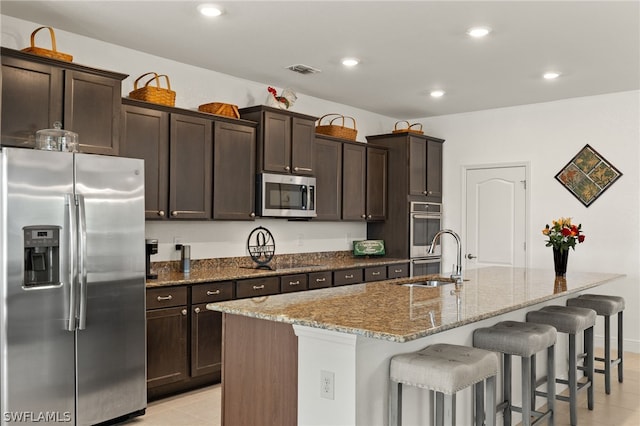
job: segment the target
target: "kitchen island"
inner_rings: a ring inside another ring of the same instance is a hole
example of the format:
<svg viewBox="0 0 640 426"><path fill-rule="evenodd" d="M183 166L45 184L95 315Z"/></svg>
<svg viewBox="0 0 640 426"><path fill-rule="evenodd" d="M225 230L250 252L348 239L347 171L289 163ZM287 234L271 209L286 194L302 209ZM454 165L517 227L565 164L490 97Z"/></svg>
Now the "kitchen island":
<svg viewBox="0 0 640 426"><path fill-rule="evenodd" d="M552 270L491 267L467 271L463 285L447 284L432 288L406 284L419 284L425 277L408 278L300 293L209 304L206 308L224 312L223 344L223 425L258 424L266 418L269 424L289 425L382 425L387 423L388 371L390 358L395 354L415 351L436 342L472 345L472 330L506 320L523 321L527 311L551 304L564 304L566 298L623 276L618 274L570 272L565 279L556 279ZM429 409L425 391L409 388L404 393L404 421L408 424L428 424ZM558 339L557 372L561 375L567 372L564 339ZM469 406L471 397L463 392L457 401L460 406ZM469 424L468 410L460 410L459 420ZM321 376L328 381L321 392Z"/></svg>

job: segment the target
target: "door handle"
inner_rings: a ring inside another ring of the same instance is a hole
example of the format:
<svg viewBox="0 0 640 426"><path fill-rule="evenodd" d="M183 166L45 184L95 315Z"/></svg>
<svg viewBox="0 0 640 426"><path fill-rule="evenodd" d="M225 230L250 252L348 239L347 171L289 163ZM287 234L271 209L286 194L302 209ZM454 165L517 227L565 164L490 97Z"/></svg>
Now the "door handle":
<svg viewBox="0 0 640 426"><path fill-rule="evenodd" d="M78 230L79 234L78 253L79 263L78 268L78 272L80 287L79 310L78 329L83 331L86 327L87 305L87 291L88 293L87 284L87 231L86 222L85 201L84 196L77 194L78 206Z"/></svg>
<svg viewBox="0 0 640 426"><path fill-rule="evenodd" d="M69 283L69 305L68 320L66 329L69 331L76 331L76 306L77 302L76 298L77 260L77 230L76 209L75 198L73 194L65 194L65 201L67 209L68 220L68 247L69 245L68 255L70 260L69 273L68 277Z"/></svg>
<svg viewBox="0 0 640 426"><path fill-rule="evenodd" d="M476 256L475 256L469 253L469 255L468 253L466 257L468 258L466 259L475 259L478 257Z"/></svg>

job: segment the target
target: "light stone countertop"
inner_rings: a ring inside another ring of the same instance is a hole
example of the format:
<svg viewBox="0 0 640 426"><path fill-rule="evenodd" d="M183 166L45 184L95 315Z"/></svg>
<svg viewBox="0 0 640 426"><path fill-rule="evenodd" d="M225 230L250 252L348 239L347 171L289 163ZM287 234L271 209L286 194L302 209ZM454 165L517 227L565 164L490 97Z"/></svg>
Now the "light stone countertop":
<svg viewBox="0 0 640 426"><path fill-rule="evenodd" d="M413 287L400 285L404 283L424 281L425 277L408 278L361 284L208 304L207 309L233 314L336 331L396 342L406 342L543 302L589 289L624 276L620 274L579 272L568 272L565 279L556 279L553 269L536 269L501 267L489 267L465 271L465 282L459 286L452 283L435 288Z"/></svg>

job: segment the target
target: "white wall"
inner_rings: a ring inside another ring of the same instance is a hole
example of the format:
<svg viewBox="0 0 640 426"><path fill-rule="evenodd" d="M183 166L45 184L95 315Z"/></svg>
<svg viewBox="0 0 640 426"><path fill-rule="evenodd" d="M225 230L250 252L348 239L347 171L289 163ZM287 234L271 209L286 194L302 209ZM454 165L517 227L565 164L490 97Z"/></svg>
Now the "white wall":
<svg viewBox="0 0 640 426"><path fill-rule="evenodd" d="M553 266L551 248L545 247L545 237L540 233L544 226L559 217L572 217L574 221L582 224L586 240L570 252L568 270L626 273L626 278L598 289L598 291L624 296L628 307L625 311L625 336L629 349L640 352L639 310L640 306L640 223L639 219L640 177L638 170L640 162L640 91L632 91L603 95L424 119L426 133L445 139L443 189L445 209L444 226L454 229L462 229L463 183L463 166L517 162L529 162L531 177L528 186L531 202L528 208L530 219L528 260L531 267L549 268ZM562 186L554 177L585 144L589 144L624 174L603 194L587 208ZM450 244L446 246L444 265L455 263L454 247Z"/></svg>
<svg viewBox="0 0 640 426"><path fill-rule="evenodd" d="M176 91L176 107L196 110L199 104L214 102L224 102L236 104L240 107L265 104L269 82L254 82L192 66L70 33L56 29L57 50L74 55L74 63L118 72L130 75L123 83L122 94L125 98L132 89L135 79L146 72L153 71L170 76L171 89ZM276 241L276 253L351 250L351 240L366 238L366 225L362 223L336 222L289 222L285 220L266 220L260 219L253 222L147 222L146 237L159 239L159 253L154 256L154 261L179 259L179 253L173 249L174 237L180 236L185 244L192 244L191 254L194 259L217 257L246 256L246 238L255 226L265 226L273 233ZM378 114L312 97L300 93L292 111L318 116L335 112L355 117L357 124L358 133L357 140L365 142L365 136L390 132L396 120ZM19 50L28 46L31 32L37 27L47 23L32 23L1 14L1 46Z"/></svg>

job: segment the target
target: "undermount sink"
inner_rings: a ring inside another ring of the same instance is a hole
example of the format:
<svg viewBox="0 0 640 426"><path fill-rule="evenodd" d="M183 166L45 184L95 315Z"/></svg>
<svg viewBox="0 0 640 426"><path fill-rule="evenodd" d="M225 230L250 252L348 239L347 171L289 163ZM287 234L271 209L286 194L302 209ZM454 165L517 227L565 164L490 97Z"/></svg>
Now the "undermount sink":
<svg viewBox="0 0 640 426"><path fill-rule="evenodd" d="M419 287L432 288L439 287L444 285L455 284L454 282L450 281L431 280L427 280L427 281L418 282L414 283L408 283L402 284L403 286L412 287Z"/></svg>

